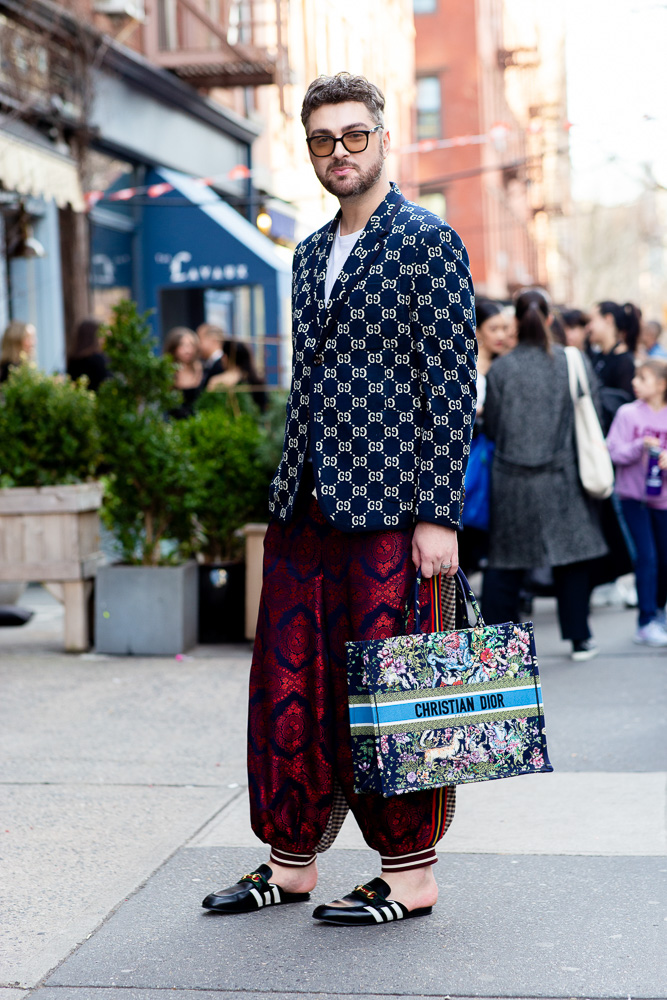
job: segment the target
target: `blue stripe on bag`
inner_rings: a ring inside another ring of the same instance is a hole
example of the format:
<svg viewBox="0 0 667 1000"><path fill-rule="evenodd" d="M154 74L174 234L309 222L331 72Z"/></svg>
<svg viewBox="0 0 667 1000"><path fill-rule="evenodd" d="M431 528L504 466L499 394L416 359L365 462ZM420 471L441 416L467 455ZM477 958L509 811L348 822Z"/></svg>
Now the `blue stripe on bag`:
<svg viewBox="0 0 667 1000"><path fill-rule="evenodd" d="M372 705L350 705L350 721L351 727L377 724L381 727L398 723L461 718L471 715L488 715L509 709L536 709L542 706L541 687L532 683L524 687L518 688L485 689L484 693L472 694L460 694L436 697L424 697L423 691L415 692L415 699Z"/></svg>

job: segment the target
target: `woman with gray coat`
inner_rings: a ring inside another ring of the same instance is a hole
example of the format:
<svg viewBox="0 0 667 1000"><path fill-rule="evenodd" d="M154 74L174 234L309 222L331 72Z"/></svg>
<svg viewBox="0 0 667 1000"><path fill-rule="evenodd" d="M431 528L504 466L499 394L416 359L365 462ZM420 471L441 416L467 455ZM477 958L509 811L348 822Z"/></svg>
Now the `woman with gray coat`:
<svg viewBox="0 0 667 1000"><path fill-rule="evenodd" d="M572 641L572 659L587 660L598 654L588 625L590 562L608 551L600 527L596 504L585 494L578 475L574 435L574 412L570 394L566 356L562 346L552 343L549 333L550 309L545 295L540 290L527 290L516 301L518 345L511 353L496 360L488 373L484 431L496 444L492 475L490 541L489 559L483 586L483 615L488 624L519 620L519 594L524 571L548 565L552 566L562 638Z"/></svg>

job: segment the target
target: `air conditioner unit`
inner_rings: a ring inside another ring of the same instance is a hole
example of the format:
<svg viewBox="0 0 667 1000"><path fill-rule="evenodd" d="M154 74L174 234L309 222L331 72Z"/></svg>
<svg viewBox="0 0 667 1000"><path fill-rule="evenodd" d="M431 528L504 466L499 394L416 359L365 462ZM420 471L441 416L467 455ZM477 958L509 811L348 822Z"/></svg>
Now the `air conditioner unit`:
<svg viewBox="0 0 667 1000"><path fill-rule="evenodd" d="M144 0L94 0L94 10L99 13L110 15L117 15L128 16L143 21L145 18L145 11Z"/></svg>

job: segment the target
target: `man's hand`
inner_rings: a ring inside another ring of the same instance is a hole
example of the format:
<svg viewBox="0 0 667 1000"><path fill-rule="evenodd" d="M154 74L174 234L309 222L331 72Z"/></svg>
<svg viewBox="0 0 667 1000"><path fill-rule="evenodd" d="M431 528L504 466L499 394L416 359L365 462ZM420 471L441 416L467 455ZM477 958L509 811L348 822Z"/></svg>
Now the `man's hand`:
<svg viewBox="0 0 667 1000"><path fill-rule="evenodd" d="M414 531L412 543L412 558L416 567L421 569L422 577L427 579L441 572L446 576L454 576L458 569L458 548L456 530L427 522L418 522Z"/></svg>

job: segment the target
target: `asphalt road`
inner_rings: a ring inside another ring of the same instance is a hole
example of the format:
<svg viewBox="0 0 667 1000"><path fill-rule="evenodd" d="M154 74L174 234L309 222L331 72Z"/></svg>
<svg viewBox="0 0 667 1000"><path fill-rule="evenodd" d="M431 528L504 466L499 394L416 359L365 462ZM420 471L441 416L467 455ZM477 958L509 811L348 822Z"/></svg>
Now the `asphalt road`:
<svg viewBox="0 0 667 1000"><path fill-rule="evenodd" d="M499 998L667 998L667 739L667 652L633 646L634 612L622 608L596 609L592 621L602 653L595 661L574 665L557 634L552 600L537 600L534 613L553 773L461 788L456 819L440 846L438 907L428 919L356 930L323 926L310 919L313 905L339 895L378 871L352 820L320 864L321 880L310 903L235 917L211 916L199 907L202 898L267 858L250 830L247 813L244 738L249 647L200 647L183 660L64 655L61 610L42 590L31 590L24 600L38 610L29 627L0 630L0 1000L157 1000L164 992L178 1000L274 1000L406 997Z"/></svg>

